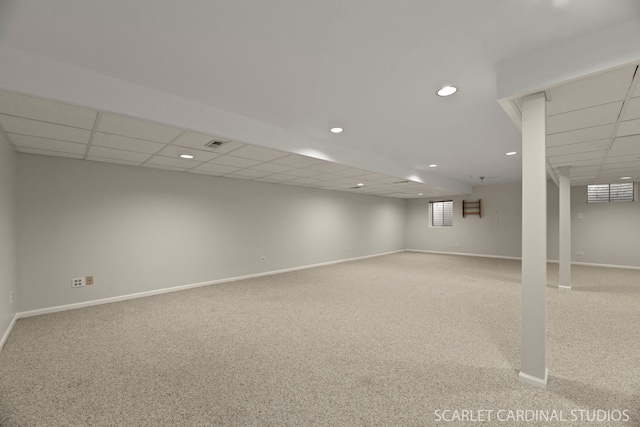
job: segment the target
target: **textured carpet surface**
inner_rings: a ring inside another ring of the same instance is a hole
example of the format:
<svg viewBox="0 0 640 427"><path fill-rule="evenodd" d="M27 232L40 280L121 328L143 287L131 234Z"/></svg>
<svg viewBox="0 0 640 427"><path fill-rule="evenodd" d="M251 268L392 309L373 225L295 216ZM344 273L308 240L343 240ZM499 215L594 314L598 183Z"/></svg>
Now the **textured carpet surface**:
<svg viewBox="0 0 640 427"><path fill-rule="evenodd" d="M549 264L548 307L548 353L550 374L547 391L519 384L520 262L514 261L408 252L35 317L19 320L0 355L0 426L421 426L444 425L557 425L640 426L640 271L573 266L573 291L557 290L557 265Z"/></svg>

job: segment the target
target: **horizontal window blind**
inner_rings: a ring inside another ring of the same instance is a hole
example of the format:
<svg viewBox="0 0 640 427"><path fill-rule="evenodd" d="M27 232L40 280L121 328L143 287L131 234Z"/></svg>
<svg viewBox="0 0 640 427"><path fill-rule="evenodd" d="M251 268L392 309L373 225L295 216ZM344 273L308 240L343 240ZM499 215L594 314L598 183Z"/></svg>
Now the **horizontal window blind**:
<svg viewBox="0 0 640 427"><path fill-rule="evenodd" d="M588 203L615 202L634 201L634 190L633 183L620 183L618 184L612 184L590 185L587 186L587 199Z"/></svg>
<svg viewBox="0 0 640 427"><path fill-rule="evenodd" d="M453 201L441 201L439 202L431 202L431 226L452 226L453 214Z"/></svg>

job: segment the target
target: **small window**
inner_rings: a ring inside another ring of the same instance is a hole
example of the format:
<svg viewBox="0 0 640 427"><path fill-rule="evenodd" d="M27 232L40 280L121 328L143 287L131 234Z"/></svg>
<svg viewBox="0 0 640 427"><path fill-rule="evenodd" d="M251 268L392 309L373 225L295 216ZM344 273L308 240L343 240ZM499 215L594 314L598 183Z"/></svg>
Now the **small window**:
<svg viewBox="0 0 640 427"><path fill-rule="evenodd" d="M431 226L436 227L441 227L452 226L453 214L453 201L440 201L436 202L430 202Z"/></svg>
<svg viewBox="0 0 640 427"><path fill-rule="evenodd" d="M589 185L587 187L587 199L588 203L617 202L634 201L634 188L633 183L619 183L617 184Z"/></svg>

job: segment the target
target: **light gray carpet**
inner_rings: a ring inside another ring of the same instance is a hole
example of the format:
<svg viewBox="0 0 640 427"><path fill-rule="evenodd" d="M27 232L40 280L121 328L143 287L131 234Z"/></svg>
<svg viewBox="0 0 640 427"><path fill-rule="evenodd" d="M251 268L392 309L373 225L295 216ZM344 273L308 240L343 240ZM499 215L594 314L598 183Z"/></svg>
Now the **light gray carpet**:
<svg viewBox="0 0 640 427"><path fill-rule="evenodd" d="M447 425L640 425L640 271L574 266L574 289L569 292L556 290L557 265L549 265L548 309L549 389L544 391L519 384L520 263L516 261L411 253L402 253L380 257L19 320L0 355L0 425L5 426L416 426ZM490 422L438 422L435 411L464 409L504 411L536 410L570 417L575 410L628 410L628 422L519 422Z"/></svg>

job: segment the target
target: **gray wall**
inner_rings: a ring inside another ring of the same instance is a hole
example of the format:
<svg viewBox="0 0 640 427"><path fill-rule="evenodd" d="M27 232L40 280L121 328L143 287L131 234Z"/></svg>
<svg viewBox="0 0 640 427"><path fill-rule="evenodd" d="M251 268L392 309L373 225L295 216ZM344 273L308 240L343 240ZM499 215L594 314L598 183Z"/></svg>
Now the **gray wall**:
<svg viewBox="0 0 640 427"><path fill-rule="evenodd" d="M444 252L454 252L494 256L521 257L521 184L474 187L474 193L464 197L447 198L454 201L454 219L452 228L429 228L428 200L409 200L407 207L407 248L411 249ZM590 204L586 203L586 186L575 186L571 190L572 228L572 262L640 267L640 202L608 203ZM558 226L559 192L554 183L549 180L547 190L547 259L558 261ZM483 203L483 219L473 216L462 219L462 200L477 200L480 197ZM577 256L578 251L584 252L584 256ZM583 218L578 220L578 214L582 214Z"/></svg>
<svg viewBox="0 0 640 427"><path fill-rule="evenodd" d="M640 202L636 201L632 202L604 203L587 203L586 187L572 187L572 198L571 202L572 216L572 253L573 261L591 263L640 267ZM575 256L578 251L584 252L584 256ZM582 214L583 218L578 220L578 214Z"/></svg>
<svg viewBox="0 0 640 427"><path fill-rule="evenodd" d="M20 312L257 273L405 249L405 200L306 188L66 159L19 154L19 257ZM95 285L71 289L71 278L95 275ZM268 257L266 262L259 261L262 256Z"/></svg>
<svg viewBox="0 0 640 427"><path fill-rule="evenodd" d="M15 180L17 156L2 134L0 132L0 340L5 335L17 311L17 221L17 209L16 184ZM11 304L10 295L14 291L14 302Z"/></svg>
<svg viewBox="0 0 640 427"><path fill-rule="evenodd" d="M407 207L407 227L406 244L408 249L498 256L519 257L521 253L521 183L512 184L474 187L472 195L435 199L433 200L453 200L454 204L453 227L429 227L429 199L409 199ZM475 215L462 218L462 200L473 201L482 199L483 209L482 219Z"/></svg>

